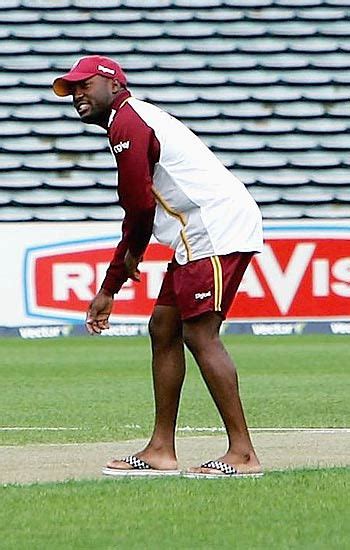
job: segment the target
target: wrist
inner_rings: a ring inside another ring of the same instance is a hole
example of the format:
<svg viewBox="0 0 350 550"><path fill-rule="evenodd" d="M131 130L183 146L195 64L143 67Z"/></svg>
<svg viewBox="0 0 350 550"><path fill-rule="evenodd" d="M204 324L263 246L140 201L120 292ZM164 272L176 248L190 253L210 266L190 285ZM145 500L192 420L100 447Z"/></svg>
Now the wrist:
<svg viewBox="0 0 350 550"><path fill-rule="evenodd" d="M99 293L108 297L114 298L112 297L114 297L114 293L107 289L103 287L101 287L101 290L100 288Z"/></svg>
<svg viewBox="0 0 350 550"><path fill-rule="evenodd" d="M138 263L141 261L142 261L143 251L135 250L131 248L130 250L130 247L127 251L127 254L130 256Z"/></svg>

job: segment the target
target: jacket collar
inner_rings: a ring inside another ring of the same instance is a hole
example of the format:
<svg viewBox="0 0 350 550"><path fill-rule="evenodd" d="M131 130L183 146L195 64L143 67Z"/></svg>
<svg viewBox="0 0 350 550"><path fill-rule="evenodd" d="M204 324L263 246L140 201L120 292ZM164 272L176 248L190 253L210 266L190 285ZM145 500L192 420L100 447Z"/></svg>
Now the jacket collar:
<svg viewBox="0 0 350 550"><path fill-rule="evenodd" d="M125 89L118 93L113 103L112 104L111 110L108 122L108 129L109 129L113 122L115 116L119 109L123 107L123 106L127 101L130 96L131 98L131 94L129 90Z"/></svg>

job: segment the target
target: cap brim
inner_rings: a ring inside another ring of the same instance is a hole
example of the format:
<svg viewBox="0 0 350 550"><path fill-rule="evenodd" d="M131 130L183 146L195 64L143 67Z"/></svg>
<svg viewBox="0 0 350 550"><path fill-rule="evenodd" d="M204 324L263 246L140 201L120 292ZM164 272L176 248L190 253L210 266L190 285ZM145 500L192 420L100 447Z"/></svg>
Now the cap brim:
<svg viewBox="0 0 350 550"><path fill-rule="evenodd" d="M53 83L53 90L56 95L60 97L71 95L73 90L72 83L86 80L90 78L97 73L90 73L72 72L62 76L55 79Z"/></svg>

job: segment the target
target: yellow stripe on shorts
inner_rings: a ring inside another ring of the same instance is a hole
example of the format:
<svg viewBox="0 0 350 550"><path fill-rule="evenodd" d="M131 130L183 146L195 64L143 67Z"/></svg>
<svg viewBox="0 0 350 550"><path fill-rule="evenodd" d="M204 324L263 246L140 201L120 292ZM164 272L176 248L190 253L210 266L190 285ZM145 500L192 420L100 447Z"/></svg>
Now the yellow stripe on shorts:
<svg viewBox="0 0 350 550"><path fill-rule="evenodd" d="M214 311L221 311L222 293L223 289L222 270L221 264L218 256L214 256L210 258L213 267L214 277Z"/></svg>

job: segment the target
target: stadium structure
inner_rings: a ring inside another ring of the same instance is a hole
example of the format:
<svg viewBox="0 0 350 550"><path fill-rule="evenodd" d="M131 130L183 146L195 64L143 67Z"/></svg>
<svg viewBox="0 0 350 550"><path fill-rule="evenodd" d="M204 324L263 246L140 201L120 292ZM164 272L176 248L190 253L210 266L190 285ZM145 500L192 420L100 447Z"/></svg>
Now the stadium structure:
<svg viewBox="0 0 350 550"><path fill-rule="evenodd" d="M165 109L184 122L206 143L228 168L243 181L260 206L264 219L272 223L288 220L292 223L329 223L349 237L350 201L350 162L348 151L350 120L349 86L350 80L350 0L102 0L95 2L83 0L2 0L0 8L0 220L4 226L37 223L38 233L44 221L59 227L61 222L119 222L124 217L116 195L116 169L103 129L80 122L69 98L57 98L51 88L53 80L68 70L79 57L96 53L117 59L125 70L132 93ZM331 281L331 260L316 258L312 273L322 277L312 287L320 298L333 288L339 299L348 298L348 247L346 243L342 258L333 258L335 283ZM326 269L328 264L329 277L325 283ZM328 311L336 311L337 302Z"/></svg>
<svg viewBox="0 0 350 550"><path fill-rule="evenodd" d="M212 149L229 169L243 180L259 204L265 218L342 218L350 216L350 161L348 156L350 59L350 3L345 0L149 0L102 0L96 3L85 0L52 0L48 3L40 0L2 0L0 10L0 90L1 146L0 221L115 220L122 215L115 205L115 166L102 130L80 123L68 97L64 102L53 94L50 86L53 79L66 71L79 56L97 53L116 58L126 70L132 92L138 97L162 106L189 125Z"/></svg>

